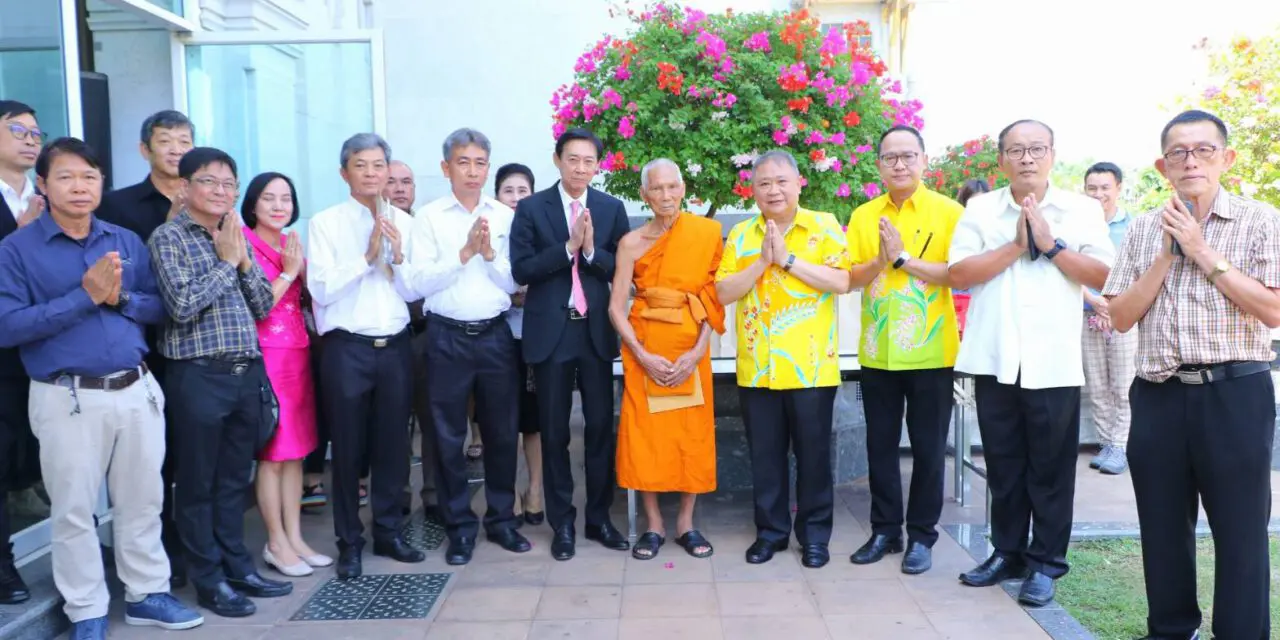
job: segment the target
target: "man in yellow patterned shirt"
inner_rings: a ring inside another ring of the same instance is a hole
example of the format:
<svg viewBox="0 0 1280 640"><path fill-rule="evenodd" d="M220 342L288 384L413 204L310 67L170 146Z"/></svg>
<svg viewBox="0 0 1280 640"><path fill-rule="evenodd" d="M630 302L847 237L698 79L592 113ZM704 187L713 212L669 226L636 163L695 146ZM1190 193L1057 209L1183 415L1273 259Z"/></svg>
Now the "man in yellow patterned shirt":
<svg viewBox="0 0 1280 640"><path fill-rule="evenodd" d="M959 344L956 316L948 274L948 254L952 234L964 208L956 202L923 186L920 180L928 162L920 132L910 126L896 126L883 133L878 144L878 168L887 193L855 209L848 226L848 244L852 262L849 288L863 288L859 358L867 430L872 536L850 559L855 564L877 563L885 554L903 552L904 509L898 451L905 408L908 404L907 427L913 459L912 476L905 517L908 545L900 568L906 574L920 574L931 568L931 548L938 538L936 527L943 504L946 440L953 401L953 371Z"/></svg>
<svg viewBox="0 0 1280 640"><path fill-rule="evenodd" d="M816 569L828 563L833 514L833 480L831 470L831 437L834 399L840 378L837 349L836 297L847 289L849 258L842 230L833 215L798 207L801 179L794 157L779 149L762 154L753 164L752 193L761 214L736 225L728 236L716 280L717 297L724 304L736 303L737 373L741 406L751 459L757 540L746 552L747 563L762 564L788 546L792 524L789 503L788 449L795 449L797 473L795 530L804 566Z"/></svg>

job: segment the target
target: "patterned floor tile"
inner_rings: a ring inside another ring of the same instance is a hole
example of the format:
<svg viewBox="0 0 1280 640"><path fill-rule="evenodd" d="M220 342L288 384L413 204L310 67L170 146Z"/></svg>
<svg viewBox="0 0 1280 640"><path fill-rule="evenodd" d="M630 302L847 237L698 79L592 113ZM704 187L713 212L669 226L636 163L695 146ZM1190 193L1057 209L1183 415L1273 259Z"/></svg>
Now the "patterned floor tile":
<svg viewBox="0 0 1280 640"><path fill-rule="evenodd" d="M332 579L320 587L304 606L290 618L294 621L332 621L422 619L427 618L446 586L452 573L430 573L426 574L396 574L366 575L350 580Z"/></svg>
<svg viewBox="0 0 1280 640"><path fill-rule="evenodd" d="M404 538L411 545L421 550L428 551L438 549L446 537L443 520L437 515L433 514L429 516L425 514L423 510L420 508L406 519L401 531Z"/></svg>

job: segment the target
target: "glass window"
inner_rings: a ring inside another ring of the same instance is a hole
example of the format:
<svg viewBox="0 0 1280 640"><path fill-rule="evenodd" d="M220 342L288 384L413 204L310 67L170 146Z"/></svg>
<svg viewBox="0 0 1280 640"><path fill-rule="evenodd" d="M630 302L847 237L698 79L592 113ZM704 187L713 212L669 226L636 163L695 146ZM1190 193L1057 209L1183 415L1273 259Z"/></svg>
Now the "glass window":
<svg viewBox="0 0 1280 640"><path fill-rule="evenodd" d="M183 0L142 0L145 2L170 12L178 16L183 16Z"/></svg>
<svg viewBox="0 0 1280 640"><path fill-rule="evenodd" d="M245 185L256 175L267 170L287 174L297 185L301 216L295 228L304 235L308 217L345 199L350 192L338 174L341 144L353 134L373 130L372 64L370 44L366 42L230 45L191 45L186 48L188 112L196 127L199 145L218 146L237 160L240 183Z"/></svg>
<svg viewBox="0 0 1280 640"><path fill-rule="evenodd" d="M17 100L26 103L35 109L40 126L50 138L64 136L68 134L67 111L60 21L61 17L60 2L33 2L29 0L0 0L0 98Z"/></svg>

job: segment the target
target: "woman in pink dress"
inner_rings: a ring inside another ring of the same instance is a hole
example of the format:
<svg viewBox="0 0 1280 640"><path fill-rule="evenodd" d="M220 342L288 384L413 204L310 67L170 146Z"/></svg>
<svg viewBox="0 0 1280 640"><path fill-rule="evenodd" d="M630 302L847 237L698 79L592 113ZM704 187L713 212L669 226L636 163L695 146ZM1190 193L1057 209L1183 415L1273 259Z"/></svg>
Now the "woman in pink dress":
<svg viewBox="0 0 1280 640"><path fill-rule="evenodd" d="M267 373L280 405L278 427L271 441L259 452L256 482L257 503L268 532L268 542L263 551L264 562L284 575L294 577L310 575L315 567L329 566L334 560L313 551L302 538L300 526L302 487L302 460L317 446L316 405L309 354L309 340L303 314L303 249L295 231L285 235L284 229L299 220L295 188L289 177L271 171L255 177L247 188L241 210L246 235L253 248L254 257L272 284L275 305L266 319L258 322L259 339Z"/></svg>

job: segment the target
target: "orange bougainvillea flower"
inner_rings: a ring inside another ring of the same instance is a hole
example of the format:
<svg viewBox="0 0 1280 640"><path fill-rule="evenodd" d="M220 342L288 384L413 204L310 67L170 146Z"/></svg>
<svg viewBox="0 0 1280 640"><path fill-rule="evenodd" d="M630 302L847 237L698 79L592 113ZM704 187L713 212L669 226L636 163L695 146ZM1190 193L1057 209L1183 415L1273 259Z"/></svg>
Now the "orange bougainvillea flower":
<svg viewBox="0 0 1280 640"><path fill-rule="evenodd" d="M823 129L826 129L830 127L830 121L826 119L822 119L822 125Z"/></svg>
<svg viewBox="0 0 1280 640"><path fill-rule="evenodd" d="M825 150L821 149L816 149L810 152L809 156L812 162L819 162L823 161L826 157Z"/></svg>
<svg viewBox="0 0 1280 640"><path fill-rule="evenodd" d="M797 129L800 131L805 131L807 128L807 124L802 122L801 123L797 123Z"/></svg>
<svg viewBox="0 0 1280 640"><path fill-rule="evenodd" d="M787 102L788 109L792 111L799 111L803 113L808 113L810 107L813 101L812 97L806 97L802 99L794 99Z"/></svg>
<svg viewBox="0 0 1280 640"><path fill-rule="evenodd" d="M857 111L850 111L844 116L843 121L847 127L854 127L860 124L861 117Z"/></svg>

